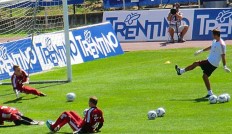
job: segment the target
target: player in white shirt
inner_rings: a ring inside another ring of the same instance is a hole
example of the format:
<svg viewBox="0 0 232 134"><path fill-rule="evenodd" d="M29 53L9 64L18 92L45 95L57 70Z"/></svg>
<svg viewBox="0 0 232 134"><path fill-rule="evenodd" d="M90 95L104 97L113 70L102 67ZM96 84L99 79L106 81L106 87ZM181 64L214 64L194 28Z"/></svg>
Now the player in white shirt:
<svg viewBox="0 0 232 134"><path fill-rule="evenodd" d="M210 49L210 53L207 59L205 60L195 62L191 65L185 68L179 68L177 64L175 67L178 75L181 75L186 72L194 69L198 66L200 66L203 71L203 79L206 87L208 91L208 93L205 97L207 98L213 94L210 84L209 78L214 71L219 65L221 60L222 60L223 66L225 71L229 73L231 71L226 65L226 57L225 59L226 51L226 45L223 39L222 40L220 36L220 32L218 29L214 29L212 32L214 40L213 39L212 45L204 49L203 49L196 51L194 55L196 56L205 51L209 51Z"/></svg>

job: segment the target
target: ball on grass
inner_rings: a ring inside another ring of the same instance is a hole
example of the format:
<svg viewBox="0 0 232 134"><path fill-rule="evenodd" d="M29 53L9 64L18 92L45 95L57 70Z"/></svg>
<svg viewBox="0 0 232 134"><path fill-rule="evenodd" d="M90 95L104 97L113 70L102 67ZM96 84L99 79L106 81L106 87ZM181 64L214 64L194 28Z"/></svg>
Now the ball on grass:
<svg viewBox="0 0 232 134"><path fill-rule="evenodd" d="M149 111L147 115L149 120L154 120L157 116L157 115L156 111L152 110L150 111Z"/></svg>
<svg viewBox="0 0 232 134"><path fill-rule="evenodd" d="M218 100L216 95L211 95L209 98L210 105L211 104L216 104Z"/></svg>
<svg viewBox="0 0 232 134"><path fill-rule="evenodd" d="M158 108L156 111L158 117L163 117L165 114L165 109L161 107L162 108Z"/></svg>
<svg viewBox="0 0 232 134"><path fill-rule="evenodd" d="M76 97L75 93L68 93L66 96L67 101L70 102L74 101Z"/></svg>

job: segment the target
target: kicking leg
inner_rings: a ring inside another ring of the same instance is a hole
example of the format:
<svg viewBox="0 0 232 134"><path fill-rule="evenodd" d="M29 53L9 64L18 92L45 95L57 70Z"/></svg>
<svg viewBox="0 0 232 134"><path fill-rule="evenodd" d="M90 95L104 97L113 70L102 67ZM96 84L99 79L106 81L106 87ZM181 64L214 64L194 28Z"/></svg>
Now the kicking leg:
<svg viewBox="0 0 232 134"><path fill-rule="evenodd" d="M185 68L182 69L178 67L178 65L175 66L176 71L178 75L180 75L188 71L190 71L194 69L198 66L199 66L199 62L194 62L194 63L190 65Z"/></svg>
<svg viewBox="0 0 232 134"><path fill-rule="evenodd" d="M205 96L208 97L210 96L213 95L213 92L212 92L210 83L209 78L206 74L203 74L203 79L208 92L209 93Z"/></svg>

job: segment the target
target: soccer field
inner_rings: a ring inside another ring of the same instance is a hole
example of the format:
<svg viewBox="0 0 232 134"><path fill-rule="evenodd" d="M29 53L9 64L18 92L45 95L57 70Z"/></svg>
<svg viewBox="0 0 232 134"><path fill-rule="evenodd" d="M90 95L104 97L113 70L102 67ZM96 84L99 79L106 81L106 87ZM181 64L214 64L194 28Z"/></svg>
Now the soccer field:
<svg viewBox="0 0 232 134"><path fill-rule="evenodd" d="M216 134L227 134L231 133L232 127L232 103L216 104L209 104L208 99L200 99L207 94L202 79L202 72L200 68L181 76L177 76L173 66L177 64L183 67L190 64L194 61L207 58L208 52L196 57L193 54L197 48L189 48L187 49L177 49L148 51L128 52L123 55L72 66L73 68L73 82L65 84L54 84L32 85L48 95L47 97L35 97L32 95L27 95L21 94L23 100L15 101L11 101L15 98L11 86L1 86L0 93L0 97L1 105L5 105L15 107L22 111L25 115L37 120L45 120L49 119L54 120L65 110L73 110L82 115L83 111L88 105L88 97L94 95L98 97L99 101L98 106L104 111L105 122L101 133L121 133L123 134L128 133L135 134L133 133L145 134L149 133L172 134L199 134L203 133ZM232 76L224 71L221 65L210 78L214 93L218 95L226 92L232 95ZM45 125L44 126L2 126L0 129L0 134L22 134L26 133L31 134L47 134L49 131ZM165 117L152 120L147 120L147 111L156 109L163 106L166 110ZM66 70L62 68L54 71L32 76L35 79L41 80L47 77L62 77L60 72ZM69 92L75 92L78 98L73 102L66 102L65 94ZM227 65L232 68L232 47L228 45L227 58ZM61 133L73 133L68 125L58 131ZM169 60L172 64L163 64ZM5 123L9 125L13 123Z"/></svg>

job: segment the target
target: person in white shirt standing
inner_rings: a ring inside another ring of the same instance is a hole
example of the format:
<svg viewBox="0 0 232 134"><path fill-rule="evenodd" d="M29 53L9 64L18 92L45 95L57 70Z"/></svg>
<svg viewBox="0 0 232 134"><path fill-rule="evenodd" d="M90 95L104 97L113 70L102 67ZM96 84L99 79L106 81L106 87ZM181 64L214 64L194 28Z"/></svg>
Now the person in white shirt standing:
<svg viewBox="0 0 232 134"><path fill-rule="evenodd" d="M214 71L219 65L219 64L222 59L224 70L228 73L232 71L226 66L226 45L224 41L220 36L220 31L217 29L212 30L213 38L214 39L211 46L207 47L207 48L196 51L194 55L196 56L205 51L209 51L210 49L210 53L207 59L205 60L195 62L191 65L187 67L182 69L178 67L178 65L175 66L175 69L178 75L181 75L186 72L194 69L198 66L200 66L203 71L203 79L206 87L208 91L208 93L205 97L207 98L214 94L213 93L210 84L209 78Z"/></svg>

